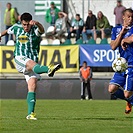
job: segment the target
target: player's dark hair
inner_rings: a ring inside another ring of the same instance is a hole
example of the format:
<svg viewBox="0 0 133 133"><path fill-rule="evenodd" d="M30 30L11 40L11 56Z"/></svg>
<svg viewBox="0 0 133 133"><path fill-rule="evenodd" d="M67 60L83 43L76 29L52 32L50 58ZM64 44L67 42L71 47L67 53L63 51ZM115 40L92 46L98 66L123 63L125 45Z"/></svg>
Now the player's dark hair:
<svg viewBox="0 0 133 133"><path fill-rule="evenodd" d="M21 21L25 20L23 21L31 21L32 19L32 15L29 13L24 13L21 15L21 19L20 17Z"/></svg>
<svg viewBox="0 0 133 133"><path fill-rule="evenodd" d="M127 12L133 13L133 10L130 8L125 9L122 13L123 13L124 16L126 11Z"/></svg>
<svg viewBox="0 0 133 133"><path fill-rule="evenodd" d="M82 63L87 65L87 62L86 61L82 61L84 62Z"/></svg>

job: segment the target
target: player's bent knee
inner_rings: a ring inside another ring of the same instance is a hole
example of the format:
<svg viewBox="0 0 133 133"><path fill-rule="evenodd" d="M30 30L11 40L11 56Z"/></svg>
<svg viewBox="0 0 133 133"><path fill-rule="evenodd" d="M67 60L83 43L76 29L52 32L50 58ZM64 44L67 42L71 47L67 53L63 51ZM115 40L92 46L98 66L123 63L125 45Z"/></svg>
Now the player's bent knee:
<svg viewBox="0 0 133 133"><path fill-rule="evenodd" d="M116 85L112 84L110 84L108 88L109 93L114 93L118 88Z"/></svg>
<svg viewBox="0 0 133 133"><path fill-rule="evenodd" d="M32 70L32 69L36 64L36 62L32 60L29 60L26 64L26 69L28 70Z"/></svg>
<svg viewBox="0 0 133 133"><path fill-rule="evenodd" d="M110 93L112 93L112 89L110 85L109 84L108 91Z"/></svg>

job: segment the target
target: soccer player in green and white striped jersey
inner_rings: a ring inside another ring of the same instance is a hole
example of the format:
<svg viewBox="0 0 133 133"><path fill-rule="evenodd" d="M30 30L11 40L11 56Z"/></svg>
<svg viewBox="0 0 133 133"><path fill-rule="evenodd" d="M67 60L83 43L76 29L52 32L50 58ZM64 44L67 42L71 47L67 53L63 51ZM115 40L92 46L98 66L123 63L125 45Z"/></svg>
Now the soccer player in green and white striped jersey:
<svg viewBox="0 0 133 133"><path fill-rule="evenodd" d="M40 40L41 34L45 33L44 32L44 29L42 25L37 21L32 20L32 15L28 13L23 13L21 16L21 23L20 25L16 24L4 31L0 34L0 39L1 41L1 37L7 34L14 34L15 36L16 41L14 53L14 58L16 66L16 68L19 72L23 73L27 82L28 86L27 102L28 104L28 116L25 118L33 120L37 120L37 118L35 116L34 111L36 100L36 95L35 90L36 92L37 79L41 78L39 74L46 73L48 73L48 76L52 77L57 70L60 69L60 64L47 66L42 66L37 63L38 61L38 57L40 45Z"/></svg>

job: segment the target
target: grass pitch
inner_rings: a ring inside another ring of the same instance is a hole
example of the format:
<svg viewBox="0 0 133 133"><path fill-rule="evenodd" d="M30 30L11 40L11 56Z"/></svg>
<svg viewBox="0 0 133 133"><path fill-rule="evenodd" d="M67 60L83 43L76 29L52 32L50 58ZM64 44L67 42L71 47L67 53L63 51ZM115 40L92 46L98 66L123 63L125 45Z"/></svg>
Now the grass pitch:
<svg viewBox="0 0 133 133"><path fill-rule="evenodd" d="M133 113L129 115L125 115L124 112L125 106L125 102L120 100L94 100L90 101L70 100L37 100L35 112L37 113L37 117L38 119L37 121L27 120L25 118L27 114L27 107L26 100L1 100L1 111L0 109L1 115L1 125L0 133L133 133Z"/></svg>

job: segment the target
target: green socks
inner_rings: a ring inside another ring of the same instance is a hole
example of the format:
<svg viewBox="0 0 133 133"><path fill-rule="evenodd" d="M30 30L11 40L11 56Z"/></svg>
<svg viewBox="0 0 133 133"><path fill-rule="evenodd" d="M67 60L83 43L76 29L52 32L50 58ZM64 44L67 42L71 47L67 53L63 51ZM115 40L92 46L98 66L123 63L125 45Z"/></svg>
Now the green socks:
<svg viewBox="0 0 133 133"><path fill-rule="evenodd" d="M46 66L41 66L38 64L36 64L33 68L32 70L34 70L32 71L38 74L47 73L48 71L48 67Z"/></svg>
<svg viewBox="0 0 133 133"><path fill-rule="evenodd" d="M34 111L36 100L36 93L34 92L28 92L27 96L28 110L28 115L32 113L30 112L34 112Z"/></svg>

